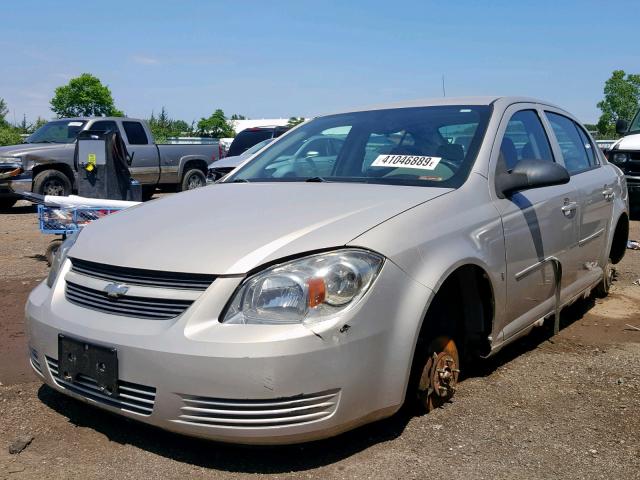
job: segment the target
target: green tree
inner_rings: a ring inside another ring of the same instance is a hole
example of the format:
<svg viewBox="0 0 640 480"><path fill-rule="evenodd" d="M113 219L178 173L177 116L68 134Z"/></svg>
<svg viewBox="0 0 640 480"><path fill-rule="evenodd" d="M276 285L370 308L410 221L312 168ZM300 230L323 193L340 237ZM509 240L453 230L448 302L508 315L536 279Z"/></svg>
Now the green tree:
<svg viewBox="0 0 640 480"><path fill-rule="evenodd" d="M230 118L230 120L244 120L247 118L243 115L239 114L233 114Z"/></svg>
<svg viewBox="0 0 640 480"><path fill-rule="evenodd" d="M110 89L105 85L96 77L88 73L83 73L78 77L71 79L68 84L55 89L55 94L50 103L52 111L60 117L93 116L124 116L123 112L116 108L114 102Z"/></svg>
<svg viewBox="0 0 640 480"><path fill-rule="evenodd" d="M217 109L212 115L207 118L202 118L197 124L197 131L200 136L216 138L227 138L235 136L234 128L230 125L225 116L223 110Z"/></svg>
<svg viewBox="0 0 640 480"><path fill-rule="evenodd" d="M33 131L35 131L47 123L48 123L48 121L38 116L36 120L33 125Z"/></svg>
<svg viewBox="0 0 640 480"><path fill-rule="evenodd" d="M0 146L13 145L24 143L19 131L15 128L7 124L0 126Z"/></svg>
<svg viewBox="0 0 640 480"><path fill-rule="evenodd" d="M29 134L34 131L33 130L33 124L28 123L25 114L23 114L23 118L21 122L16 125L15 128L22 134Z"/></svg>
<svg viewBox="0 0 640 480"><path fill-rule="evenodd" d="M619 119L631 120L639 105L640 99L640 74L627 74L622 70L615 70L610 78L605 82L604 91L604 99L596 105L602 112L597 125L598 130L602 135L615 136L615 123Z"/></svg>
<svg viewBox="0 0 640 480"><path fill-rule="evenodd" d="M185 133L190 133L190 127L184 120L174 120L170 118L164 106L161 109L160 114L156 117L153 112L148 121L151 130L157 143L165 143L169 137L179 136Z"/></svg>
<svg viewBox="0 0 640 480"><path fill-rule="evenodd" d="M287 124L287 127L292 128L304 122L306 120L302 117L290 117Z"/></svg>
<svg viewBox="0 0 640 480"><path fill-rule="evenodd" d="M0 125L7 125L6 118L5 120L6 116L9 112L7 105L4 99L0 97Z"/></svg>

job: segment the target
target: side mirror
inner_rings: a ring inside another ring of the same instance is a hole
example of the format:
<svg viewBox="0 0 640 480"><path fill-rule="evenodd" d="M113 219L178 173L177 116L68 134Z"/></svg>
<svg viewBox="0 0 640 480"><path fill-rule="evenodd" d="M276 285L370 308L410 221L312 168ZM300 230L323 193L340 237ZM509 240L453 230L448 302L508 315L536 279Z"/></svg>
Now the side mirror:
<svg viewBox="0 0 640 480"><path fill-rule="evenodd" d="M627 121L623 119L618 119L616 122L616 132L621 135L623 135L627 133L628 129L629 126Z"/></svg>
<svg viewBox="0 0 640 480"><path fill-rule="evenodd" d="M570 176L567 170L562 166L554 162L536 159L526 159L518 162L510 173L499 173L496 178L496 189L500 198L505 198L518 191L549 186L565 184L570 181Z"/></svg>

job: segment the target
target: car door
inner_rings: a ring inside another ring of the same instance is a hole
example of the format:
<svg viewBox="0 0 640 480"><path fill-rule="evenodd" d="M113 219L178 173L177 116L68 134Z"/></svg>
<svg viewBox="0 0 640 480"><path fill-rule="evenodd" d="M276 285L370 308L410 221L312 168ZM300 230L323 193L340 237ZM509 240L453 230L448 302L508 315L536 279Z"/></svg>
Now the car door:
<svg viewBox="0 0 640 480"><path fill-rule="evenodd" d="M579 221L579 237L577 254L574 260L577 273L576 293L599 281L602 275L602 269L607 259L605 255L607 233L613 210L615 178L609 178L601 166L596 149L583 128L575 121L559 112L546 109L545 114L560 148L564 163L579 193L580 210Z"/></svg>
<svg viewBox="0 0 640 480"><path fill-rule="evenodd" d="M126 137L127 149L132 159L130 170L132 177L137 180L142 184L149 184L154 185L158 183L160 174L159 159L159 154L156 145L150 143L147 135L141 123L137 121L131 121L123 120L122 125Z"/></svg>
<svg viewBox="0 0 640 480"><path fill-rule="evenodd" d="M561 293L575 282L575 273L568 267L573 249L577 248L578 226L578 191L571 183L525 190L515 193L507 198L500 198L496 191L495 204L502 218L505 246L505 324L502 332L504 341L554 310L556 286L556 265L562 268ZM520 160L533 158L552 162L556 161L548 135L541 120L537 106L528 104L516 104L506 110L497 134L492 152L492 170L495 176L502 172L511 170Z"/></svg>

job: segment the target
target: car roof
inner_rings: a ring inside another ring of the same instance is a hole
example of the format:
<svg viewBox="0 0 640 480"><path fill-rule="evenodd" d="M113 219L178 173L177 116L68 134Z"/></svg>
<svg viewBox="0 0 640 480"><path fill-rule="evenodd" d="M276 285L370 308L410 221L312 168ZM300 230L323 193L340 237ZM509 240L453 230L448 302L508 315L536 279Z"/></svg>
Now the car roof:
<svg viewBox="0 0 640 480"><path fill-rule="evenodd" d="M548 102L530 97L520 96L472 96L466 97L441 97L412 100L372 105L334 112L330 114L345 113L390 109L418 107L460 105L491 105L500 104L503 108L514 103L534 103L541 104L552 107L562 109Z"/></svg>
<svg viewBox="0 0 640 480"><path fill-rule="evenodd" d="M50 120L53 121L81 121L98 120L102 121L107 120L115 120L138 121L144 121L136 118L128 117L116 117L110 116L106 117L102 117L94 116L96 117L84 116L79 117L67 117Z"/></svg>

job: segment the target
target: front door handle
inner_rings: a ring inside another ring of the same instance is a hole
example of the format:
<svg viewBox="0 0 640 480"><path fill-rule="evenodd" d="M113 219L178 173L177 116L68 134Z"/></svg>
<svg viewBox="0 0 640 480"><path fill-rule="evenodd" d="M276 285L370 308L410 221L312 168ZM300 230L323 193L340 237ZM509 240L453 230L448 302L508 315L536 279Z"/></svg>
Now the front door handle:
<svg viewBox="0 0 640 480"><path fill-rule="evenodd" d="M605 188L602 192L602 194L605 200L610 201L614 199L615 195L614 189L612 188Z"/></svg>
<svg viewBox="0 0 640 480"><path fill-rule="evenodd" d="M577 202L566 202L561 208L562 213L567 217L572 217L577 208Z"/></svg>

